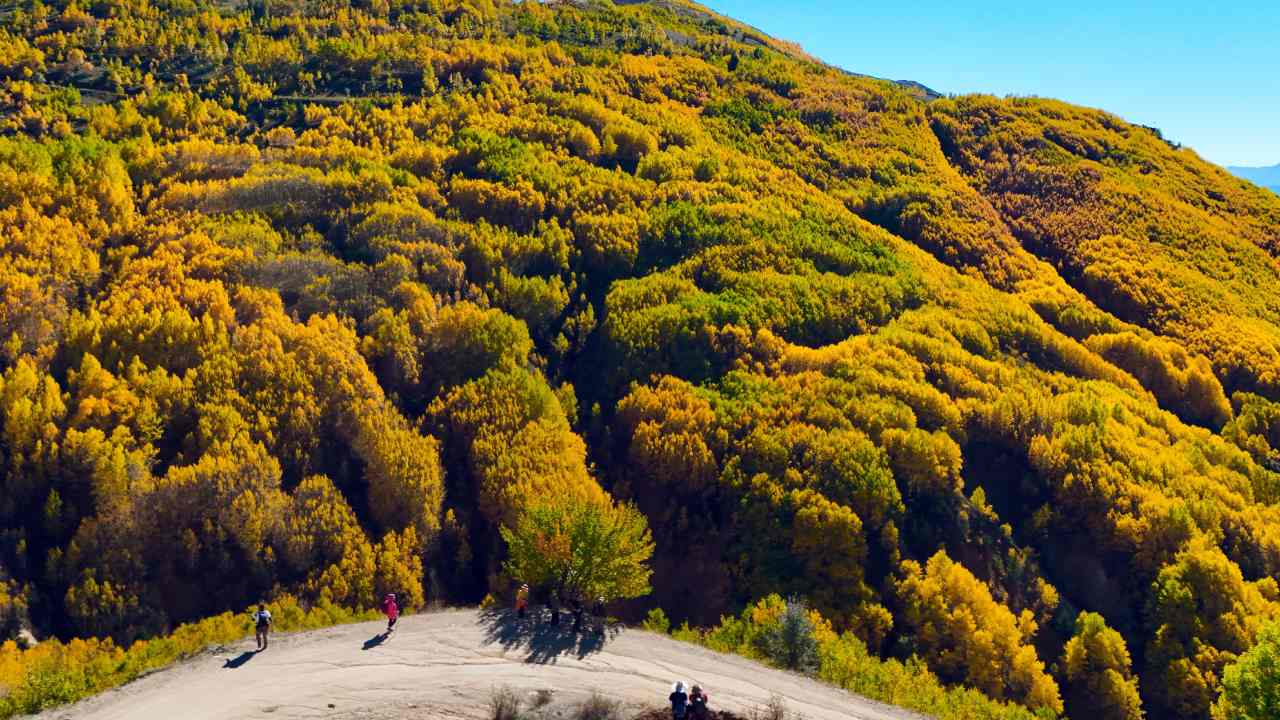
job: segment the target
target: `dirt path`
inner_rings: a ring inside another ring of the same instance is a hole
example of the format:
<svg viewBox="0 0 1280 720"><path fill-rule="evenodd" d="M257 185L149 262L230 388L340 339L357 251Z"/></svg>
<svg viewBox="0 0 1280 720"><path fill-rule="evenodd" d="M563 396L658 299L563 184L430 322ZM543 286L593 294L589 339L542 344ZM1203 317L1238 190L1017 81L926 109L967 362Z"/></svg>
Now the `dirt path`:
<svg viewBox="0 0 1280 720"><path fill-rule="evenodd" d="M811 720L914 720L917 716L790 674L634 629L575 637L569 630L519 624L473 611L445 611L402 618L394 636L381 640L382 623L363 623L274 638L268 651L254 655L252 639L198 657L86 701L38 716L46 720L224 720L232 718L445 719L485 719L492 689L506 685L526 698L549 689L553 707L568 707L596 691L623 702L629 711L663 704L674 679L697 682L709 690L713 707L743 714L780 693L789 709Z"/></svg>

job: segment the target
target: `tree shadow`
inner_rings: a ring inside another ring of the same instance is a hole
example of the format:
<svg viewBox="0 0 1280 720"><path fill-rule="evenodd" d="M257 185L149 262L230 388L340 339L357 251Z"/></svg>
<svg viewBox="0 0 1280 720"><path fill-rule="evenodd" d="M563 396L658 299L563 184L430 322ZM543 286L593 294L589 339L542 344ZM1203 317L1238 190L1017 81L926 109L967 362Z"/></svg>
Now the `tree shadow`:
<svg viewBox="0 0 1280 720"><path fill-rule="evenodd" d="M615 623L606 623L601 629L596 622L585 623L584 630L574 632L572 625L572 615L562 613L560 624L552 625L548 622L548 615L539 611L531 611L528 617L520 619L512 612L505 610L486 609L481 611L478 622L486 627L484 645L499 644L506 651L516 652L528 651L524 662L538 664L554 664L559 657L569 655L582 659L601 650L607 642L621 633L622 625Z"/></svg>
<svg viewBox="0 0 1280 720"><path fill-rule="evenodd" d="M260 651L257 650L253 651L246 651L234 658L227 659L222 667L225 669L237 669L245 664L255 657Z"/></svg>
<svg viewBox="0 0 1280 720"><path fill-rule="evenodd" d="M381 645L388 637L390 633L380 633L363 642L362 650L366 651Z"/></svg>

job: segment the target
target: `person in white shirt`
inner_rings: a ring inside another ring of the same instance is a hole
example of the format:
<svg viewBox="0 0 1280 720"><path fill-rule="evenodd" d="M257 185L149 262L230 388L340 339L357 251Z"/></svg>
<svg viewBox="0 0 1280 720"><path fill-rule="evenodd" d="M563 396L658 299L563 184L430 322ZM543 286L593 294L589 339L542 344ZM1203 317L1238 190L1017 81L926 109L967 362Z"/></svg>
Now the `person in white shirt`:
<svg viewBox="0 0 1280 720"><path fill-rule="evenodd" d="M270 611L266 609L265 604L260 604L258 610L253 614L256 630L256 637L258 645L258 651L266 650L268 643L268 637L272 622L272 617Z"/></svg>

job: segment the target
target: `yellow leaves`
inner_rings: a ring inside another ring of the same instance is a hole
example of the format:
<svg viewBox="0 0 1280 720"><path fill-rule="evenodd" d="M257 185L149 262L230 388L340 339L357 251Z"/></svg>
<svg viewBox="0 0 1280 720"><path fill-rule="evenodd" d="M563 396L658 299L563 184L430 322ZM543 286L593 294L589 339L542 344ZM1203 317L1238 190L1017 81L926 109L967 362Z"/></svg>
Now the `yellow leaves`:
<svg viewBox="0 0 1280 720"><path fill-rule="evenodd" d="M225 180L240 176L261 160L260 152L255 145L222 143L207 139L195 138L165 145L161 155L164 165L155 169L156 175L152 180L158 182Z"/></svg>
<svg viewBox="0 0 1280 720"><path fill-rule="evenodd" d="M28 603L27 590L20 587L5 576L4 568L0 566L0 629L7 634L12 634L27 621ZM6 676L3 666L3 660L0 659L0 688L5 686ZM0 651L0 658L3 658L3 651Z"/></svg>
<svg viewBox="0 0 1280 720"><path fill-rule="evenodd" d="M1264 622L1280 616L1280 607L1269 595L1273 587L1270 583L1246 583L1238 565L1227 559L1220 549L1200 538L1176 556L1176 560L1162 569L1151 588L1148 609L1150 640L1147 647L1144 683L1158 708L1186 715L1205 715L1217 693L1224 666L1252 645Z"/></svg>
<svg viewBox="0 0 1280 720"><path fill-rule="evenodd" d="M634 169L644 156L658 151L658 140L647 129L631 123L607 124L602 131L601 151L603 155L611 157L628 169Z"/></svg>
<svg viewBox="0 0 1280 720"><path fill-rule="evenodd" d="M945 497L960 492L963 484L960 474L963 461L960 448L951 437L940 431L931 433L915 428L908 430L890 428L883 432L880 439L888 453L895 475L903 481L912 492L927 496Z"/></svg>
<svg viewBox="0 0 1280 720"><path fill-rule="evenodd" d="M566 565L572 561L572 552L571 539L563 528L558 527L547 529L538 529L533 535L531 542L531 548L549 564L556 565ZM525 573L517 572L514 576L518 579L524 579Z"/></svg>
<svg viewBox="0 0 1280 720"><path fill-rule="evenodd" d="M509 522L511 514L536 498L560 495L583 502L599 502L606 494L586 471L586 447L580 437L570 431L559 418L546 418L525 424L512 436L493 435L485 438L478 438L472 448L473 462L481 468L481 509Z"/></svg>
<svg viewBox="0 0 1280 720"><path fill-rule="evenodd" d="M693 387L671 376L662 377L656 388L638 387L619 404L618 413L620 427L631 433L628 458L651 481L660 486L672 486L694 491L701 490L714 480L718 470L716 459L706 442L716 418L709 401L693 392Z"/></svg>
<svg viewBox="0 0 1280 720"><path fill-rule="evenodd" d="M539 497L561 496L582 501L598 500L605 494L587 472L584 442L571 431L558 400L544 378L525 369L502 372L494 371L477 380L460 386L433 404L430 412L446 425L448 435L465 453L466 469L475 482L477 507L492 522L512 523L526 504Z"/></svg>
<svg viewBox="0 0 1280 720"><path fill-rule="evenodd" d="M1204 357L1189 355L1181 346L1162 337L1143 338L1131 332L1095 335L1086 340L1086 345L1109 361L1131 373L1167 407L1188 422L1202 424L1214 428L1220 427L1232 417L1231 408L1209 362Z"/></svg>
<svg viewBox="0 0 1280 720"><path fill-rule="evenodd" d="M90 238L83 228L67 217L44 215L30 204L39 197L25 198L0 211L0 285L0 357L12 363L23 353L33 353L42 364L50 359L56 341L62 337L70 304L78 293L99 279L100 265L97 250L99 241ZM3 179L0 179L0 195L4 194ZM5 166L0 161L0 176L4 174Z"/></svg>
<svg viewBox="0 0 1280 720"><path fill-rule="evenodd" d="M942 676L970 683L995 698L1010 697L1033 708L1048 708L1059 714L1062 710L1057 685L1044 671L1044 666L1029 643L1037 628L1028 610L1018 617L993 599L988 587L940 550L923 568L913 561L904 561L895 590L904 610L899 618L915 635L932 667Z"/></svg>
<svg viewBox="0 0 1280 720"><path fill-rule="evenodd" d="M508 547L508 559L504 567L511 578L561 593L563 597L589 601L597 597L612 599L636 598L649 593L651 571L648 566L654 547L646 520L633 506L615 503L609 496L587 499L560 494L535 498L519 512L512 524L501 526L501 535Z"/></svg>
<svg viewBox="0 0 1280 720"><path fill-rule="evenodd" d="M108 581L100 583L89 577L80 583L69 588L64 599L64 605L68 614L81 634L91 636L104 636L116 629L121 620L136 617L140 610L139 598Z"/></svg>
<svg viewBox="0 0 1280 720"><path fill-rule="evenodd" d="M427 599L424 592L422 582L424 576L422 555L423 546L414 528L409 526L401 533L391 532L386 534L376 549L376 571L374 577L374 593L351 603L354 607L376 607L377 598L394 591L402 609L410 611L423 607Z"/></svg>
<svg viewBox="0 0 1280 720"><path fill-rule="evenodd" d="M428 542L439 529L439 514L444 492L438 445L434 438L422 436L412 429L393 408L382 406L355 413L354 421L357 428L352 446L365 463L365 477L369 485L369 502L374 518L382 529L398 531L411 528Z"/></svg>
<svg viewBox="0 0 1280 720"><path fill-rule="evenodd" d="M591 508L633 531L636 516L611 504L586 460L649 513L664 545L698 554L656 582L663 600L694 576L708 587L674 614L705 618L765 591L807 593L828 619L813 618L830 659L829 676L908 697L938 681L920 666L873 665L846 628L873 645L911 634L944 678L1052 710L1057 692L1028 642L1051 608L1108 601L1137 608L1154 578L1151 628L1123 621L1162 683L1183 688L1169 707L1196 707L1280 596L1271 576L1280 571L1280 479L1262 466L1280 445L1270 402L1280 385L1273 264L1279 206L1113 117L1044 100L944 99L927 105L883 83L846 76L722 33L719 21L666 33L665 10L439 1L403 24L384 0L274 34L250 14L156 15L147 3L91 20L78 8L31 9L0 33L0 91L16 108L0 146L0 515L16 535L35 590L78 588L71 600L105 632L154 631L130 615L134 597L146 618L193 617L276 587L359 608L391 589L417 603L428 571L460 596L483 595L476 579L496 572L503 543L475 533L517 520L548 498ZM1118 698L1130 679L1114 645L1092 638L1068 646L1069 691ZM101 67L131 97L87 106L21 76L82 70ZM903 554L960 544L1000 593L942 561L907 567L898 588L879 582ZM1047 562L1060 543L1101 552L1098 588ZM531 540L538 554L572 566L576 546L566 523ZM938 689L932 715L982 717L987 702ZM145 51L158 67L213 67L172 80L124 61ZM1224 390L1251 389L1220 438L1177 419L1214 428L1230 416ZM236 112L272 93L297 108ZM60 26L98 24L101 47Z"/></svg>
<svg viewBox="0 0 1280 720"><path fill-rule="evenodd" d="M1131 670L1129 653L1125 642L1119 633L1109 628L1101 616L1093 613L1082 613L1077 617L1075 633L1064 648L1058 670L1064 682L1067 711L1081 717L1095 717L1101 720L1140 720L1143 716L1137 681Z"/></svg>
<svg viewBox="0 0 1280 720"><path fill-rule="evenodd" d="M637 260L640 237L640 226L635 218L622 214L599 215L581 214L575 216L573 224L576 243L590 267L611 277L621 276L630 272Z"/></svg>
<svg viewBox="0 0 1280 720"><path fill-rule="evenodd" d="M177 182L168 187L159 202L171 209L196 209L208 214L241 211L262 211L275 210L292 213L301 218L312 218L356 204L395 200L401 197L410 198L403 189L396 189L386 173L370 169L358 171L336 170L328 173L317 169L279 163L256 165L246 174L224 182Z"/></svg>
<svg viewBox="0 0 1280 720"><path fill-rule="evenodd" d="M864 568L867 552L862 523L857 514L847 507L831 502L814 491L792 491L789 500L796 508L791 530L791 551L798 560L804 563L805 579L813 585L810 595L817 609L845 624L849 616L842 610L871 595L864 583ZM873 620L866 629L871 636L883 631Z"/></svg>
<svg viewBox="0 0 1280 720"><path fill-rule="evenodd" d="M510 185L498 184L487 180L456 177L451 182L449 194L450 204L458 209L464 217L471 220L480 219L521 230L531 230L546 210L546 198L527 181L522 180Z"/></svg>

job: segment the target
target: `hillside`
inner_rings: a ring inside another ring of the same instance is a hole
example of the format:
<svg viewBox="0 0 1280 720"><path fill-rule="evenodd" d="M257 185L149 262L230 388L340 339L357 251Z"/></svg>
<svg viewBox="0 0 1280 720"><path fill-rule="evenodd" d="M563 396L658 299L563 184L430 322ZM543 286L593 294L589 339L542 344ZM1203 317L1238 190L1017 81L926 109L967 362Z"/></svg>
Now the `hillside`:
<svg viewBox="0 0 1280 720"><path fill-rule="evenodd" d="M790 45L680 0L649 3L360 0L18 2L0 9L0 629L48 638L107 637L123 644L272 596L365 609L392 590L410 607L509 597L517 581L503 562L584 548L560 520L627 535L628 570L606 579L631 620L659 606L676 622L708 627L773 593L797 597L876 656L921 662L940 679L1050 716L1207 719L1229 668L1280 615L1280 198L1115 115L1039 98L947 97L830 68ZM42 681L12 643L0 649L0 686ZM556 527L522 546L507 541L538 521Z"/></svg>
<svg viewBox="0 0 1280 720"><path fill-rule="evenodd" d="M274 717L379 718L470 718L487 720L492 691L506 687L516 692L529 707L538 691L551 691L547 713L570 709L598 692L623 705L622 716L629 718L648 708L663 707L674 680L703 683L714 696L713 708L746 717L753 709L766 706L774 695L781 696L788 711L815 720L917 720L919 716L886 707L797 676L637 630L611 634L607 642L569 640L570 633L529 635L478 613L453 611L408 617L388 640L380 637L386 623L366 623L276 638L266 652L254 654L250 642L218 649L128 686L74 706L40 715L47 720L163 720L180 717L196 720L224 720L270 714Z"/></svg>

